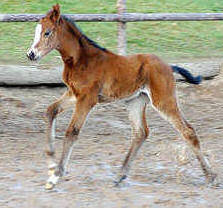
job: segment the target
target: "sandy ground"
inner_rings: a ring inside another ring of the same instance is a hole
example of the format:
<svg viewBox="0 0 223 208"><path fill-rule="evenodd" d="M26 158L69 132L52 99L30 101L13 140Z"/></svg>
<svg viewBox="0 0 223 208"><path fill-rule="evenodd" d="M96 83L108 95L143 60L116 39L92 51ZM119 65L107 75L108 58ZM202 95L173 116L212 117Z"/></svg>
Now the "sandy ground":
<svg viewBox="0 0 223 208"><path fill-rule="evenodd" d="M182 83L177 83L177 89L180 105L187 119L195 128L200 138L204 154L209 158L214 170L218 175L219 186L207 185L198 163L194 156L186 144L166 121L160 118L158 114L149 107L147 113L147 118L150 129L150 136L142 147L133 165L128 179L119 187L114 187L114 181L130 145L130 128L125 105L121 102L97 106L89 117L74 148L68 170L68 175L64 177L53 191L45 191L44 186L47 176L47 165L44 153L45 137L45 130L44 113L47 106L62 94L65 88L48 88L44 87L34 88L0 88L0 208L59 208L84 207L133 208L137 207L150 208L164 207L169 208L178 207L204 207L223 208L223 202L223 117L223 74L213 80L205 81L200 86L195 86ZM58 159L61 152L63 135L70 118L71 110L58 118L56 147Z"/></svg>

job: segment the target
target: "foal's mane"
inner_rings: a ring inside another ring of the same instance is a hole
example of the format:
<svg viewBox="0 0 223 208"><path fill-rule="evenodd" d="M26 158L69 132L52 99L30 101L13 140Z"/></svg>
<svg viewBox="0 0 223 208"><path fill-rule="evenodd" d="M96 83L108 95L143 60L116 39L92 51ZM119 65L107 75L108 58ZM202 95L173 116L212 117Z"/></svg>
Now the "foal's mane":
<svg viewBox="0 0 223 208"><path fill-rule="evenodd" d="M82 47L83 44L82 39L86 40L88 44L89 44L95 47L96 48L101 50L105 52L107 51L107 49L98 45L96 42L87 37L75 23L75 22L70 19L67 17L63 15L61 15L61 18L69 23L71 23L69 24L73 27L70 27L71 31L75 36L79 36L79 42Z"/></svg>

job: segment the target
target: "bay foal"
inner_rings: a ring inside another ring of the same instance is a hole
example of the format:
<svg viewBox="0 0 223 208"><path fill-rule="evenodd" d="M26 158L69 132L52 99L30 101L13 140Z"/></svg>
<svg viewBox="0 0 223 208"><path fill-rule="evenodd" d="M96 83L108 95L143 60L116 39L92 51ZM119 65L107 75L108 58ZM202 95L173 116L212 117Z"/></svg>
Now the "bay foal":
<svg viewBox="0 0 223 208"><path fill-rule="evenodd" d="M117 99L128 98L129 113L132 129L132 142L131 147L124 161L118 183L127 177L130 163L136 155L138 150L149 134L149 130L147 126L145 114L146 110L146 105L150 102L154 109L170 122L185 140L190 144L200 163L204 173L209 180L213 180L215 176L212 172L210 167L207 161L201 153L199 141L194 130L191 126L183 117L176 102L175 87L175 81L173 75L173 69L162 61L157 56L150 54L140 54L128 56L119 56L99 46L83 34L74 23L65 17L60 15L59 5L55 5L40 21L36 28L34 42L27 54L30 60L38 60L54 49L58 50L64 62L63 80L67 87L67 90L61 98L47 108L47 148L46 152L49 159L49 178L46 184L46 189L52 189L58 181L59 177L64 175L74 142L77 140L79 132L89 112L97 103L104 102L109 102ZM57 115L69 108L73 108L73 115L65 136L62 155L58 166L54 160L54 154L55 120Z"/></svg>

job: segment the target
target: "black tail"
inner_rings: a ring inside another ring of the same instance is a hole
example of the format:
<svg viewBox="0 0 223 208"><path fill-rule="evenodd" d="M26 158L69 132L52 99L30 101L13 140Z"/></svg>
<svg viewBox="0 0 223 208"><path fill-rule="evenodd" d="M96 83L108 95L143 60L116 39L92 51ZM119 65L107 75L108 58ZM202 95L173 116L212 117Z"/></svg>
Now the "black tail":
<svg viewBox="0 0 223 208"><path fill-rule="evenodd" d="M194 77L189 71L181 67L177 66L175 66L171 65L171 67L173 70L173 72L178 73L183 76L186 80L188 82L192 84L199 84L202 80L202 76L198 76Z"/></svg>

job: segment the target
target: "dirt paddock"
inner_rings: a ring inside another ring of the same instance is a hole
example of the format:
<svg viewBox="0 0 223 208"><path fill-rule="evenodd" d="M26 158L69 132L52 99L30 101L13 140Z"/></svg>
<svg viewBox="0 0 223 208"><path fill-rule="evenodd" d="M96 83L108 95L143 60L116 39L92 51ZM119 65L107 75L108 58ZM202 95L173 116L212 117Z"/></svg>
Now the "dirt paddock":
<svg viewBox="0 0 223 208"><path fill-rule="evenodd" d="M44 87L28 88L0 88L0 208L7 208L69 208L73 207L140 208L163 207L167 208L180 207L204 207L223 208L223 89L223 74L212 80L205 81L199 86L190 85L182 83L177 83L177 91L180 105L187 119L195 128L200 138L203 151L208 158L218 176L218 186L207 185L198 163L194 156L186 144L166 121L159 117L157 113L149 107L147 113L147 118L150 130L150 136L145 142L132 166L129 177L120 187L114 187L114 181L130 145L130 127L124 103L120 102L104 105L96 106L87 121L74 148L67 174L53 191L45 191L44 186L47 176L47 166L44 153L45 135L45 128L44 115L46 107L63 93L66 88L48 88ZM61 155L62 139L71 114L71 110L58 118L56 146L57 150L57 157Z"/></svg>

